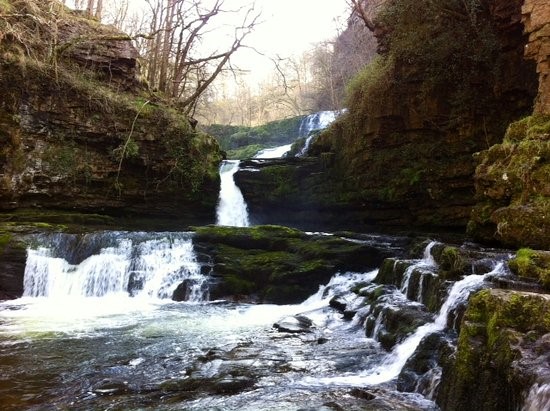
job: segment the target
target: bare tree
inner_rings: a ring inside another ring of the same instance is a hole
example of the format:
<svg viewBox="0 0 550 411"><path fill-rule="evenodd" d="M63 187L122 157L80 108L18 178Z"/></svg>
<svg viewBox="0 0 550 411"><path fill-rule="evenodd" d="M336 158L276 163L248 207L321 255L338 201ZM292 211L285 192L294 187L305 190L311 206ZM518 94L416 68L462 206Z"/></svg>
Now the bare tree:
<svg viewBox="0 0 550 411"><path fill-rule="evenodd" d="M245 38L254 28L260 15L254 11L254 3L234 10L223 9L224 0L215 0L208 2L201 0L147 0L150 11L149 39L144 50L145 63L144 67L150 86L168 94L189 114L194 110L200 97L211 85L215 78L229 65L231 56L242 46ZM212 21L228 13L240 18L240 24L233 27L233 31L220 39L231 38L225 44L215 48L205 46L207 39L216 28Z"/></svg>

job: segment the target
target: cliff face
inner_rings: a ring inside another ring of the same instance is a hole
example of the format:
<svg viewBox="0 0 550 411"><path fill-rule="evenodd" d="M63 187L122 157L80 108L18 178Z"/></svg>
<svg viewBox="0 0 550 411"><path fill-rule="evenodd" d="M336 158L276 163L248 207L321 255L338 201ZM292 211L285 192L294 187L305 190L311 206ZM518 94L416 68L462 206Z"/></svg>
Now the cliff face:
<svg viewBox="0 0 550 411"><path fill-rule="evenodd" d="M476 155L477 165L475 179L477 201L468 226L469 233L480 241L497 241L511 247L526 246L543 249L550 249L550 68L550 9L545 1L525 0L522 9L522 19L528 40L525 46L525 57L535 61L538 78L538 93L535 100L534 115L510 124L502 142Z"/></svg>
<svg viewBox="0 0 550 411"><path fill-rule="evenodd" d="M213 138L195 131L184 116L162 102L161 98L148 92L139 79L138 54L128 37L114 29L84 18L67 10L59 3L40 5L30 1L13 1L1 6L7 8L0 19L0 86L4 95L0 103L0 140L2 144L0 155L0 210L7 211L22 208L47 208L118 214L137 214L151 216L165 216L213 221L219 186L217 167L221 158L219 147Z"/></svg>
<svg viewBox="0 0 550 411"><path fill-rule="evenodd" d="M522 19L525 29L525 33L529 35L528 42L525 48L525 56L535 61L537 66L537 71L539 78L539 83L538 94L535 106L535 113L543 113L550 114L550 9L546 0L524 0L522 11Z"/></svg>
<svg viewBox="0 0 550 411"><path fill-rule="evenodd" d="M521 22L521 0L480 1L475 15L463 10L450 16L432 9L431 20L418 19L420 7L432 7L430 2L416 2L401 0L389 3L394 5L376 33L383 55L350 84L349 111L315 142L310 153L318 158L318 166L309 177L303 173L284 182L284 189L258 193L253 184L264 183L267 188L276 183L270 168L263 167L268 173L244 172L238 177L252 212L261 208L263 199L297 213L301 204L307 204L300 215L299 222L314 215L307 210L321 211L324 218L338 220L346 212L346 220L367 225L465 228L475 201L473 176L476 164L471 155L501 141L508 124L531 111L537 87L536 75L533 63L524 59L525 39ZM302 188L326 186L311 199L303 199L311 190Z"/></svg>

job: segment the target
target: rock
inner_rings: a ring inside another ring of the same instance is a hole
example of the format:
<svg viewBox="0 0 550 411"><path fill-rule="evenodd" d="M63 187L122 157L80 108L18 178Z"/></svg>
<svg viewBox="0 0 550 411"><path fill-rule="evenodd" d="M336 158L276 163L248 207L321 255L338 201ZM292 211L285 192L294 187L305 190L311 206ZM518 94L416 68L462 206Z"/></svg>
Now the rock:
<svg viewBox="0 0 550 411"><path fill-rule="evenodd" d="M109 379L105 379L92 388L92 392L98 395L106 396L111 395L118 395L123 394L129 391L127 382L120 381Z"/></svg>
<svg viewBox="0 0 550 411"><path fill-rule="evenodd" d="M550 327L550 296L523 292L499 290L485 290L477 293L470 300L459 334L457 351L452 361L444 367L437 402L442 409L449 410L479 409L494 410L521 408L523 402L533 383L542 375L550 375L547 358L541 358L539 348L544 346Z"/></svg>
<svg viewBox="0 0 550 411"><path fill-rule="evenodd" d="M313 322L308 318L302 315L296 315L294 316L286 317L274 324L274 328L281 332L298 333L306 333L312 331Z"/></svg>
<svg viewBox="0 0 550 411"><path fill-rule="evenodd" d="M523 248L519 250L516 255L516 257L509 261L509 266L514 273L521 277L533 279L539 282L546 290L550 290L550 251L537 251Z"/></svg>
<svg viewBox="0 0 550 411"><path fill-rule="evenodd" d="M491 49L481 56L490 67L499 67L497 76L482 76L477 66L464 66L466 58L455 62L462 68L456 71L469 80L458 79L455 88L447 82L438 87L432 84L442 80L437 76L454 72L447 68L454 63L458 51L471 46L470 37L464 36L462 48L444 49L441 44L458 44L457 33L466 33L464 25L455 26L448 16L437 16L436 21L447 21L440 30L429 33L410 25L412 34L420 33L431 38L430 42L419 41L410 58L392 52L392 38L395 28L377 26L375 34L389 60L380 59L369 72L363 71L354 83L356 92L349 95L348 113L333 123L310 147L311 158L245 162L235 178L250 208L251 213L259 223L274 222L308 227L316 223L331 230L335 226L365 229L409 227L413 229L463 229L469 221L472 208L475 204L473 175L475 171L473 154L501 141L506 125L531 111L537 76L534 64L523 60L525 44L521 21L521 1L499 0L484 4L476 18L485 21L473 29L480 41L491 37ZM441 59L435 62L442 68L432 77L428 74L433 67L421 66L425 58L431 62L440 55ZM464 95L470 95L471 103L460 109ZM479 27L492 28L491 33L480 34ZM424 45L422 57L415 53ZM442 50L429 50L438 43ZM544 2L540 0L537 4L540 11ZM464 69L471 69L471 76L466 75ZM548 65L545 56L540 64ZM411 1L406 4L413 8L415 3ZM400 38L409 38L405 32ZM477 46L471 52L483 49Z"/></svg>
<svg viewBox="0 0 550 411"><path fill-rule="evenodd" d="M298 303L315 293L320 285L326 284L337 271L364 271L375 267L392 251L386 247L385 242L378 244L347 240L336 236L318 235L310 235L295 229L277 226L257 226L247 228L225 227L197 227L192 242L211 254L214 262L212 274L215 280L211 283L210 294L212 299L250 299L281 304Z"/></svg>
<svg viewBox="0 0 550 411"><path fill-rule="evenodd" d="M24 288L23 283L26 260L26 248L24 244L12 240L10 235L10 238L0 237L0 300L17 298L22 296ZM9 236L7 233L5 236Z"/></svg>
<svg viewBox="0 0 550 411"><path fill-rule="evenodd" d="M365 322L365 331L366 335L379 341L382 347L389 351L398 343L402 341L416 330L420 326L432 321L432 315L426 311L423 306L404 299L400 293L394 293L392 294L382 295L374 304L372 309Z"/></svg>
<svg viewBox="0 0 550 411"><path fill-rule="evenodd" d="M408 359L401 372L398 378L397 384L399 391L410 392L419 392L429 398L433 398L441 375L441 365L448 364L450 356L454 353L454 348L447 336L443 333L433 333L425 337L420 343L414 354Z"/></svg>
<svg viewBox="0 0 550 411"><path fill-rule="evenodd" d="M237 376L235 377L227 377L215 382L213 389L215 393L227 395L231 395L236 394L254 386L256 381L252 378L241 376Z"/></svg>
<svg viewBox="0 0 550 411"><path fill-rule="evenodd" d="M550 132L550 115L533 115L510 125L503 142L477 154L476 159L478 163L475 176L475 183L478 202L473 211L468 227L468 232L479 241L492 242L498 241L508 247L530 247L540 249L550 249L550 142L547 137Z"/></svg>
<svg viewBox="0 0 550 411"><path fill-rule="evenodd" d="M550 114L550 66L548 63L550 60L550 13L547 3L543 0L524 0L522 8L522 22L524 25L524 32L529 36L528 43L525 48L525 57L534 60L537 65L537 72L539 76L539 83L538 94L535 103L535 112Z"/></svg>
<svg viewBox="0 0 550 411"><path fill-rule="evenodd" d="M18 26L22 37L4 36L0 48L0 87L4 96L0 105L0 142L3 148L0 158L0 172L4 177L0 183L0 212L25 209L56 210L61 215L67 210L129 218L132 224L137 224L135 216L170 220L170 226L213 222L219 189L218 165L223 156L216 141L203 133L194 130L184 116L142 87L139 78L138 54L129 37L115 29L66 11L55 12L57 24L55 30L47 25L53 13L49 4L35 2L31 13L2 16L9 28L13 24ZM56 44L55 59L46 44ZM24 38L25 34L38 32L42 35ZM26 50L20 53L22 43Z"/></svg>

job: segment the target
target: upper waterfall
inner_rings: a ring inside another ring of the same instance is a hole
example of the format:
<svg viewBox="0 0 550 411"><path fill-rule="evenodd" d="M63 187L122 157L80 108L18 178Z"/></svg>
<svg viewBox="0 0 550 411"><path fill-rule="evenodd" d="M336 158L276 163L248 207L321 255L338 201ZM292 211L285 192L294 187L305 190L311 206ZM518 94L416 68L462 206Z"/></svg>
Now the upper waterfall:
<svg viewBox="0 0 550 411"><path fill-rule="evenodd" d="M312 141L316 134L315 132L322 130L329 126L344 110L338 110L336 111L321 111L310 115L303 119L299 131L299 137L307 137L304 146L297 156L302 156L306 154Z"/></svg>
<svg viewBox="0 0 550 411"><path fill-rule="evenodd" d="M217 225L233 226L242 227L250 226L247 207L241 192L235 183L234 178L234 174L238 171L240 162L236 160L227 160L222 163L220 169L221 187L219 196L219 200L217 210Z"/></svg>

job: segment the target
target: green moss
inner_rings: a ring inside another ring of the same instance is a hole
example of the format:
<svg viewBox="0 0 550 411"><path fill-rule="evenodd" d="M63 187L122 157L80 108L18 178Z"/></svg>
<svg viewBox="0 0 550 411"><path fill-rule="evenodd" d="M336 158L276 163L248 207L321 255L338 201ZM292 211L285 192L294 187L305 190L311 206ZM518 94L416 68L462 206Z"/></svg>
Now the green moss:
<svg viewBox="0 0 550 411"><path fill-rule="evenodd" d="M273 121L259 126L252 127L223 125L215 124L201 127L203 130L212 135L218 140L222 149L226 151L229 159L244 159L252 157L259 151L265 148L273 147L291 143L297 138L301 122L305 116L299 116L291 118Z"/></svg>
<svg viewBox="0 0 550 411"><path fill-rule="evenodd" d="M550 289L550 252L537 251L527 248L519 249L515 258L509 261L509 266L514 273L522 277L530 278L538 280L546 289Z"/></svg>
<svg viewBox="0 0 550 411"><path fill-rule="evenodd" d="M457 247L446 246L442 251L439 260L441 270L440 275L445 279L450 279L455 280L464 274L465 264L464 260L461 255L460 251Z"/></svg>
<svg viewBox="0 0 550 411"><path fill-rule="evenodd" d="M12 234L10 233L0 232L0 253L2 253L8 244L11 242L12 238Z"/></svg>

